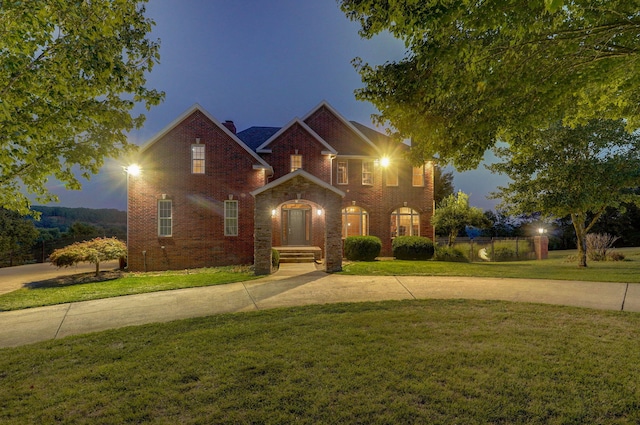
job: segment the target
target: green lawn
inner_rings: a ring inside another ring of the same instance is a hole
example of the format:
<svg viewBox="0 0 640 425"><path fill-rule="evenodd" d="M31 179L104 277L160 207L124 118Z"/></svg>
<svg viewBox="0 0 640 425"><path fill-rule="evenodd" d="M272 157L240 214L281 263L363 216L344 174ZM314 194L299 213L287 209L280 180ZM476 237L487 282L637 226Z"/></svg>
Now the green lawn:
<svg viewBox="0 0 640 425"><path fill-rule="evenodd" d="M121 424L125 423L184 424L296 423L301 424L408 424L490 424L640 424L640 314L505 302L414 300L316 306L224 315L109 331L10 349L0 349L0 423Z"/></svg>
<svg viewBox="0 0 640 425"><path fill-rule="evenodd" d="M626 256L625 261L604 261L600 262L588 261L588 268L579 268L576 261L567 261L568 256L575 255L578 251L550 251L548 260L538 261L534 260L528 261L473 263L457 263L434 261L409 261L385 260L370 262L357 262L345 264L343 268L343 274L363 275L423 275L495 277L512 278L530 278L572 280L611 282L640 283L640 248L624 248L615 250L622 253Z"/></svg>
<svg viewBox="0 0 640 425"><path fill-rule="evenodd" d="M135 294L192 287L207 286L250 280L257 278L248 266L229 266L227 267L209 268L185 271L154 273L145 273L125 274L121 277L105 281L85 283L75 283L73 278L61 281L53 280L41 286L30 288L23 288L0 296L0 311L12 310L42 306ZM82 275L84 279L87 274Z"/></svg>

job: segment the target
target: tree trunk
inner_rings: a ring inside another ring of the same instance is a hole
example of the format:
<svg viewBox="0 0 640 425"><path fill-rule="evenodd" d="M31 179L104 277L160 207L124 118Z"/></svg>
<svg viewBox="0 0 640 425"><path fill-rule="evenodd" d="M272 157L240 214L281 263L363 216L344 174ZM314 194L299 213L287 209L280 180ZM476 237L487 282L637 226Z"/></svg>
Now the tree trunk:
<svg viewBox="0 0 640 425"><path fill-rule="evenodd" d="M96 277L99 276L99 261L98 261L95 263L96 267L95 275Z"/></svg>
<svg viewBox="0 0 640 425"><path fill-rule="evenodd" d="M587 233L585 227L585 221L582 214L571 214L572 222L576 233L578 253L579 267L587 267L587 252L586 237Z"/></svg>
<svg viewBox="0 0 640 425"><path fill-rule="evenodd" d="M451 231L448 236L448 247L453 247L453 245L457 236L458 231L457 229Z"/></svg>

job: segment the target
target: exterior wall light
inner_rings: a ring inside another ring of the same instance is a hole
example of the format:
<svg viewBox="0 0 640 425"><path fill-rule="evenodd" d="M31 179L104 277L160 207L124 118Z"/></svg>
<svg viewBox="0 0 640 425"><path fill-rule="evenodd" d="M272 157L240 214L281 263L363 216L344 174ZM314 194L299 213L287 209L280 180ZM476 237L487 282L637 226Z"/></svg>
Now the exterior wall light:
<svg viewBox="0 0 640 425"><path fill-rule="evenodd" d="M272 217L275 217L277 212L276 209L272 209L271 213Z"/></svg>
<svg viewBox="0 0 640 425"><path fill-rule="evenodd" d="M386 168L387 167L390 165L390 160L389 158L385 156L380 159L380 164L381 166Z"/></svg>
<svg viewBox="0 0 640 425"><path fill-rule="evenodd" d="M139 176L141 173L141 168L139 165L135 164L128 165L130 166L125 167L125 171L126 171L128 175L133 176Z"/></svg>
<svg viewBox="0 0 640 425"><path fill-rule="evenodd" d="M320 207L318 210L317 208L317 214L318 216L322 215L323 211Z"/></svg>

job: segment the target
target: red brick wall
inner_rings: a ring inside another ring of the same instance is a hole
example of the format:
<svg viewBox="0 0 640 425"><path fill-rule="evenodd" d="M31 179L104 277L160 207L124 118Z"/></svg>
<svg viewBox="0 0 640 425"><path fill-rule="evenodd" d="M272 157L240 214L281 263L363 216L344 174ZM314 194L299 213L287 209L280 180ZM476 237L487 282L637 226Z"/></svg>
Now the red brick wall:
<svg viewBox="0 0 640 425"><path fill-rule="evenodd" d="M253 220L254 200L249 192L265 184L264 170L252 170L257 161L232 138L200 112L196 111L140 155L142 174L138 177L129 177L129 268L133 271L144 270L146 261L146 270L178 269L233 264L248 264L253 262ZM157 201L164 195L173 202L173 237L158 237ZM239 236L224 236L224 202L229 196L238 201L239 217ZM205 145L206 174L191 174L191 146L196 143L196 137Z"/></svg>

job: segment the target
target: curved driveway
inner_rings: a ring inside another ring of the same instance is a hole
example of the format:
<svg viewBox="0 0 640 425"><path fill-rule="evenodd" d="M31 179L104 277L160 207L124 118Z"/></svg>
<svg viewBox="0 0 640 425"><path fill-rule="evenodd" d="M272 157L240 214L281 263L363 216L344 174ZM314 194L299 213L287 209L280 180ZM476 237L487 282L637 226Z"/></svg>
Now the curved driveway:
<svg viewBox="0 0 640 425"><path fill-rule="evenodd" d="M640 312L640 284L565 281L553 280L418 276L353 276L330 274L315 269L314 264L283 264L277 273L260 279L223 285L149 293L6 312L0 312L0 347L18 346L68 336L128 326L224 313L258 310L281 307L342 302L354 302L411 299L487 299L575 306L599 309Z"/></svg>

